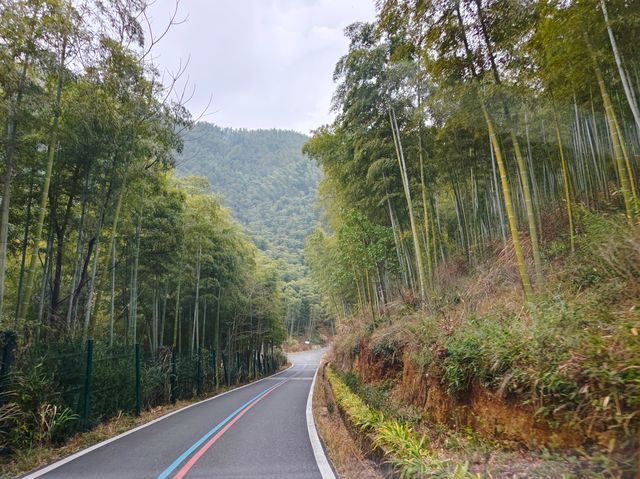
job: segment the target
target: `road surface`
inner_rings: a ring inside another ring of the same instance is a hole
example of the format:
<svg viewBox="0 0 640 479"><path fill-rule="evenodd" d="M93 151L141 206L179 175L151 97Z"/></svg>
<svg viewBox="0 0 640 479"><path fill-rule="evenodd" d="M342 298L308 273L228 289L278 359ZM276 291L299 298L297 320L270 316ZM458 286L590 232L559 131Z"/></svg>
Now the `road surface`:
<svg viewBox="0 0 640 479"><path fill-rule="evenodd" d="M310 412L310 389L323 349L306 352L290 354L291 368L273 376L185 408L25 476L23 479L121 478L256 478L335 479L318 439Z"/></svg>

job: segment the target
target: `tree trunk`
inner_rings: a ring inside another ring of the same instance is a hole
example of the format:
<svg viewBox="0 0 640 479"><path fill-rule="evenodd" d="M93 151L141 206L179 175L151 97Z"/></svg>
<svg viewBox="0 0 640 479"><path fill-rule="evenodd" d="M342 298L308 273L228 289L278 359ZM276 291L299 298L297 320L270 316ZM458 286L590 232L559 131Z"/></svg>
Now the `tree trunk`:
<svg viewBox="0 0 640 479"><path fill-rule="evenodd" d="M456 12L459 24L462 31L464 44L467 60L469 62L476 86L478 97L488 130L500 176L501 184L508 221L520 276L524 292L527 300L531 300L533 293L529 277L526 269L516 222L506 170L502 155L501 148L491 119L478 89L479 82L477 73L473 64L471 53L466 34L465 27L459 7L459 3L456 3ZM490 47L489 52L494 75L498 74L492 54ZM482 13L480 1L476 0L478 7L479 17ZM483 33L486 39L486 30ZM483 28L485 24L481 21ZM499 78L495 79L499 82Z"/></svg>
<svg viewBox="0 0 640 479"><path fill-rule="evenodd" d="M32 197L34 181L31 179L30 183L24 231L21 255L21 261L17 295L14 322L20 315L21 300L22 294L24 277L28 247L29 229L31 221L31 217ZM2 311L0 308L0 319L2 316ZM3 302L0 296L0 304ZM4 271L3 276L2 281L4 281Z"/></svg>
<svg viewBox="0 0 640 479"><path fill-rule="evenodd" d="M206 297L204 297L203 300L203 312L202 331L201 348L203 349L205 348L206 324L207 304Z"/></svg>
<svg viewBox="0 0 640 479"><path fill-rule="evenodd" d="M131 313L132 337L133 344L137 344L137 308L138 286L138 271L139 261L140 241L142 221L142 216L139 212L138 217L138 224L136 230L136 243L134 257L134 261L132 277Z"/></svg>
<svg viewBox="0 0 640 479"><path fill-rule="evenodd" d="M216 309L216 315L214 333L214 343L215 347L216 359L219 365L221 356L220 347L220 309L221 289L221 285L218 286L218 291ZM216 375L215 382L216 389L219 385L218 375Z"/></svg>
<svg viewBox="0 0 640 479"><path fill-rule="evenodd" d="M12 103L7 124L7 130L4 161L5 165L3 178L2 199L0 210L0 322L3 316L7 248L11 190L14 166L14 157L17 145L18 116L24 93L28 67L30 60L28 56L25 59L18 84L16 98ZM17 316L14 321L17 325L18 318Z"/></svg>
<svg viewBox="0 0 640 479"><path fill-rule="evenodd" d="M505 206L507 216L518 268L522 283L523 289L528 300L530 300L533 293L528 274L526 270L524 257L522 250L515 216L513 210L513 204L511 198L510 188L508 182L506 169L502 157L500 146L492 123L483 101L481 99L481 105L483 113L488 129L490 138L492 142L497 165L499 171Z"/></svg>
<svg viewBox="0 0 640 479"><path fill-rule="evenodd" d="M570 248L573 253L575 250L574 229L573 225L572 204L570 189L570 184L569 175L565 159L557 115L554 111L556 133L559 151L561 162L561 166L564 183L564 190L569 226Z"/></svg>
<svg viewBox="0 0 640 479"><path fill-rule="evenodd" d="M542 288L544 284L544 279L542 271L542 262L538 237L537 226L530 188L530 184L528 170L521 152L519 142L512 128L511 130L511 138L515 153L516 160L520 176L521 184L526 207L526 212L533 256L534 260L537 287Z"/></svg>
<svg viewBox="0 0 640 479"><path fill-rule="evenodd" d="M196 338L198 327L199 296L200 276L200 267L201 269L200 260L201 250L199 247L198 251L196 263L196 289L194 305L192 332L191 344L190 351L192 356L195 351L195 347L197 343Z"/></svg>
<svg viewBox="0 0 640 479"><path fill-rule="evenodd" d="M92 312L92 307L94 296L94 291L96 279L100 243L99 242L99 230L96 236L95 249L94 253L91 276L89 282L87 298L85 309L85 316L83 326L83 334L82 338L83 344L89 339L90 327Z"/></svg>
<svg viewBox="0 0 640 479"><path fill-rule="evenodd" d="M41 283L38 315L35 327L35 342L36 346L40 343L41 335L41 327L43 320L46 301L46 292L51 270L51 262L50 253L52 249L53 236L51 228L48 235L48 236L45 254L45 261L43 267L44 272Z"/></svg>
<svg viewBox="0 0 640 479"><path fill-rule="evenodd" d="M168 293L167 292L167 285L166 280L163 287L163 298L162 315L161 320L160 331L159 346L162 347L164 346L164 334L166 318L167 306Z"/></svg>
<svg viewBox="0 0 640 479"><path fill-rule="evenodd" d="M173 339L172 343L175 350L178 341L179 322L180 308L180 298L181 280L179 277L177 290L176 295L176 302L174 318L174 322Z"/></svg>
<svg viewBox="0 0 640 479"><path fill-rule="evenodd" d="M607 123L612 143L614 160L621 187L626 214L629 223L633 224L635 220L635 199L632 193L630 179L628 172L627 165L625 165L624 155L618 134L617 123L613 106L605 86L604 79L594 57L594 67L598 84L605 109Z"/></svg>
<svg viewBox="0 0 640 479"><path fill-rule="evenodd" d="M80 273L80 266L82 259L82 255L84 236L84 226L87 209L87 200L89 179L89 175L87 174L85 181L82 198L81 214L80 218L74 263L74 270L72 280L70 285L69 300L66 323L68 332L72 334L74 319L75 321L74 311L76 300L76 283L78 280L78 276Z"/></svg>
<svg viewBox="0 0 640 479"><path fill-rule="evenodd" d="M423 154L421 131L419 134L419 158L421 182L421 189L423 212L423 218L425 238L425 246L427 266L428 285L431 289L433 278L433 271L431 253L429 243L431 235L430 228L430 216L428 212L427 194L425 180Z"/></svg>
<svg viewBox="0 0 640 479"><path fill-rule="evenodd" d="M74 195L70 193L65 210L63 221L58 225L56 220L53 222L56 235L56 257L55 266L50 303L50 318L54 320L57 315L60 302L60 297L62 274L62 265L64 258L64 244L68 222L72 210L74 199ZM55 207L52 204L52 209Z"/></svg>
<svg viewBox="0 0 640 479"><path fill-rule="evenodd" d="M115 237L111 244L111 259L112 263L111 268L111 280L110 303L110 310L109 314L110 318L110 338L109 343L111 348L113 346L114 338L115 307L115 295L116 273L116 250Z"/></svg>
<svg viewBox="0 0 640 479"><path fill-rule="evenodd" d="M394 111L391 108L389 112L394 143L406 200L407 202L414 246L416 265L418 276L421 303L424 303L426 297L425 274L422 259L422 254L417 226L413 209L410 188L401 140Z"/></svg>
<svg viewBox="0 0 640 479"><path fill-rule="evenodd" d="M106 275L104 274L109 268L109 263L116 264L112 259L112 255L115 255L116 251L116 242L117 230L123 198L126 192L127 178L127 173L125 172L122 184L119 191L113 218L111 230L111 238L110 242L111 246L98 275L98 279L97 294L95 304L95 309L100 308L103 288L101 287L102 283L102 278ZM115 170L115 161L113 169Z"/></svg>
<svg viewBox="0 0 640 479"><path fill-rule="evenodd" d="M496 165L495 156L493 148L493 143L490 138L490 149L492 164L493 182L495 191L496 207L499 218L499 223L503 241L503 243L506 247L506 235L504 221L504 216L502 208L502 200L500 197L500 188L498 182L496 171Z"/></svg>
<svg viewBox="0 0 640 479"><path fill-rule="evenodd" d="M26 277L26 287L22 310L23 317L27 315L30 302L33 285L33 279L40 239L42 235L52 173L54 160L58 142L58 127L60 115L60 109L64 67L64 63L66 56L67 38L65 37L61 51L53 116L49 139L47 164L45 180L44 182L37 226L33 241L32 255Z"/></svg>
<svg viewBox="0 0 640 479"><path fill-rule="evenodd" d="M538 237L537 227L531 194L529 177L527 168L522 155L519 143L512 122L511 116L506 102L503 102L503 107L507 121L511 124L509 131L515 155L521 182L523 196L525 203L525 208L530 236L532 252L534 259L536 278L538 289L543 286L544 278L542 272L542 263ZM492 45L489 38L482 9L481 0L475 0L483 38L486 46L490 61L491 68L496 84L501 86L501 81L494 54Z"/></svg>
<svg viewBox="0 0 640 479"><path fill-rule="evenodd" d="M640 111L634 97L633 90L629 82L622 64L622 60L617 46L617 42L611 27L605 0L600 0L600 3L604 18L613 53L621 81L628 104L632 112L638 131L640 133Z"/></svg>

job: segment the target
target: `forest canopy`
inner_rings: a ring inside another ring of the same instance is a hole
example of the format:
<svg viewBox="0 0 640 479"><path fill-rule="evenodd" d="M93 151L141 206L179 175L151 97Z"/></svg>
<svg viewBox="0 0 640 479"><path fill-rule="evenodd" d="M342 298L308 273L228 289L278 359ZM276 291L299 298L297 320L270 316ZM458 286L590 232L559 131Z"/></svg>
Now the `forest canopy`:
<svg viewBox="0 0 640 479"><path fill-rule="evenodd" d="M640 1L614 0L378 0L376 21L353 23L345 31L350 47L335 66L334 121L315 130L303 150L324 169L319 193L328 220L307 239L305 251L313 279L338 321L332 353L334 367L364 403L427 433L424 460L405 452L396 462L406 475L460 477L453 468L464 464L464 476L514 477L520 474L489 471L502 446L491 446L491 459L481 463L441 445L466 430L493 439L554 448L559 435L572 430L568 448L591 445L612 463L611 472L589 474L581 466L574 469L576 477L630 477L637 472L639 383L638 298L640 279L640 206L638 194L640 167L639 67L636 43L640 35ZM540 443L520 421L522 413L553 433ZM531 471L528 465L523 477L544 477ZM553 467L551 476L564 475Z"/></svg>
<svg viewBox="0 0 640 479"><path fill-rule="evenodd" d="M311 271L338 315L370 308L374 316L384 311L387 299L402 290L424 304L433 293L440 270L449 259L462 258L470 269L482 263L500 243L512 249L524 295L530 299L545 288L545 268L541 243L553 239L546 227L548 215L560 212L561 232L571 252L575 249L576 210L580 204L594 210L621 209L629 225L638 224L639 214L637 185L640 120L637 101L638 71L633 39L638 37L638 2L586 0L568 2L491 0L379 0L376 23L354 23L346 29L350 49L335 66L336 90L332 101L337 120L316 130L303 150L322 167L325 175L319 191L329 219L329 231L317 230L307 242L307 257L314 258Z"/></svg>
<svg viewBox="0 0 640 479"><path fill-rule="evenodd" d="M234 351L242 345L280 344L284 337L281 289L275 264L258 251L212 191L206 177L176 177L173 170L184 145L183 133L192 127L192 118L175 87L178 78L162 79L152 59L158 38L145 25L147 2L121 2L49 0L3 0L0 18L0 117L4 126L1 141L2 206L0 220L0 328L17 331L20 348L93 338L112 345L141 343L149 352L168 346L193 354L199 346Z"/></svg>
<svg viewBox="0 0 640 479"><path fill-rule="evenodd" d="M315 337L317 333L316 325L321 325L329 319L320 294L308 277L308 267L303 256L304 239L312 233L319 218L316 196L321 174L319 167L303 155L302 147L309 137L292 131L276 130L251 130L223 128L204 122L199 122L184 135L184 150L177 160L177 171L181 174L205 175L211 183L212 190L219 194L260 250L275 262L282 280L285 305L285 321L290 337Z"/></svg>
<svg viewBox="0 0 640 479"><path fill-rule="evenodd" d="M315 205L315 197L321 174L319 168L303 156L301 150L308 137L292 131L276 130L249 130L221 128L205 122L199 122L184 135L184 150L177 161L177 170L183 174L196 174L208 177L213 191L220 194L239 222L245 226L259 248L275 260L282 260L284 280L299 279L304 275L302 253L304 238L311 233L318 218L318 211Z"/></svg>

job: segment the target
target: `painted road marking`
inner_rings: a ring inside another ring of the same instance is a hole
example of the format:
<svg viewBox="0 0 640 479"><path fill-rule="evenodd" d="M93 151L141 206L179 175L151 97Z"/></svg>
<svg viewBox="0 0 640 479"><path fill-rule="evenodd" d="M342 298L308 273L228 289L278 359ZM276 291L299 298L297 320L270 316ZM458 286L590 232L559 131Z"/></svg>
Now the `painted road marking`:
<svg viewBox="0 0 640 479"><path fill-rule="evenodd" d="M182 479L193 466L212 445L234 424L251 408L274 390L290 380L301 379L306 379L297 377L303 372L304 367L296 372L294 369L292 376L285 377L277 384L263 391L237 409L233 412L184 452L166 469L159 475L157 479L165 479L171 475L192 453L193 455L181 469L175 474L174 479Z"/></svg>
<svg viewBox="0 0 640 479"><path fill-rule="evenodd" d="M174 479L183 479L184 477L193 466L211 446L249 410L254 406L286 381L283 381L270 389L264 394L250 404L239 413L228 423L213 437L195 453L183 467L178 471L174 477Z"/></svg>
<svg viewBox="0 0 640 479"><path fill-rule="evenodd" d="M162 416L116 436L98 443L42 468L23 476L21 479L36 479L62 466L87 454L95 450L148 427L172 416L180 413L186 410L204 403L215 400L221 397L234 392L259 383L268 379L272 379L288 371L296 365L292 362L288 368L269 377L260 379L232 389L168 413Z"/></svg>
<svg viewBox="0 0 640 479"><path fill-rule="evenodd" d="M159 479L165 479L171 475L176 468L183 462L207 440L226 425L233 420L231 424L235 423L234 418L238 415L242 414L252 406L252 403L257 403L260 399L268 394L273 390L287 381L285 380L263 391L248 401L233 412L197 441L189 448L185 451L168 467L156 478Z"/></svg>
<svg viewBox="0 0 640 479"><path fill-rule="evenodd" d="M287 380L297 380L308 381L312 381L313 379L313 377L288 377ZM281 378L272 378L274 380L281 380ZM270 379L272 379L271 378L267 378Z"/></svg>
<svg viewBox="0 0 640 479"><path fill-rule="evenodd" d="M330 464L327 458L316 429L313 414L313 395L317 377L320 366L319 364L315 372L307 400L306 407L306 420L309 438L312 446L316 462L322 477L322 479L337 479Z"/></svg>

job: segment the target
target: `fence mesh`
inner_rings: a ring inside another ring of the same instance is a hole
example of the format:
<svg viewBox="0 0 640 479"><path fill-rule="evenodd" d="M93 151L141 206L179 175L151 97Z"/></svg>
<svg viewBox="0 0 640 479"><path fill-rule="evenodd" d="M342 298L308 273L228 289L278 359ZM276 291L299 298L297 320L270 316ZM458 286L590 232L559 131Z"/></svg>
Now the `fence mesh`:
<svg viewBox="0 0 640 479"><path fill-rule="evenodd" d="M86 343L70 342L51 344L36 350L22 351L15 347L15 335L9 332L0 332L0 407L11 402L19 403L21 409L37 417L45 407L53 406L60 412L66 410L70 417L55 432L57 439L62 439L77 431L89 428L120 413L138 413L142 410L177 401L209 394L219 387L235 385L273 372L279 365L275 358L249 350L230 353L202 349L191 355L179 355L170 348L162 348L154 354L132 345L109 346L103 343L90 341ZM11 421L0 422L0 437L10 436Z"/></svg>

